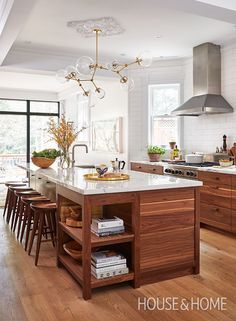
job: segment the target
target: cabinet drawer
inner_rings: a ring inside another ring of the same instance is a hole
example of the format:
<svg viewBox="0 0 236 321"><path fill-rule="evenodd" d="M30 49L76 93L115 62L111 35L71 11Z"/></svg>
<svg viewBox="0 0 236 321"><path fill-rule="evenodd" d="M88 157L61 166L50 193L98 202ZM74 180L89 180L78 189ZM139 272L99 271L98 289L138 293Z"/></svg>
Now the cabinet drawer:
<svg viewBox="0 0 236 321"><path fill-rule="evenodd" d="M229 185L231 186L232 182L232 177L231 175L218 173L200 171L199 170L198 175L199 180L206 182L211 182L220 184Z"/></svg>
<svg viewBox="0 0 236 321"><path fill-rule="evenodd" d="M141 234L140 241L140 265L141 271L147 269L155 269L167 266L180 264L194 262L194 228L193 227L189 228L182 228L177 230L165 231L156 231L155 233Z"/></svg>
<svg viewBox="0 0 236 321"><path fill-rule="evenodd" d="M149 173L162 174L163 174L163 168L162 166L152 165L137 163L131 163L131 170L143 172Z"/></svg>
<svg viewBox="0 0 236 321"><path fill-rule="evenodd" d="M217 206L201 203L200 210L200 218L201 222L227 231L231 231L231 217L232 217L231 213L231 209L228 209Z"/></svg>
<svg viewBox="0 0 236 321"><path fill-rule="evenodd" d="M162 175L163 173L163 167L161 166L151 165L147 165L147 172L150 173L158 174Z"/></svg>
<svg viewBox="0 0 236 321"><path fill-rule="evenodd" d="M232 232L236 233L236 210L233 210L232 213Z"/></svg>
<svg viewBox="0 0 236 321"><path fill-rule="evenodd" d="M231 209L232 203L232 192L231 188L227 185L223 185L212 183L209 184L211 185L204 185L209 183L205 183L200 189L200 195L201 203L205 203L210 205L219 206L225 208Z"/></svg>

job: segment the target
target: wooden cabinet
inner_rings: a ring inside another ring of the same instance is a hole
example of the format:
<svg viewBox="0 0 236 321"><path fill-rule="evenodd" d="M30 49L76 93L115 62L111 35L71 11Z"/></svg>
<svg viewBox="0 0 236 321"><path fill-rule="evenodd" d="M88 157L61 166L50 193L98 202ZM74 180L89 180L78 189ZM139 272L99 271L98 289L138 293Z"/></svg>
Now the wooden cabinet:
<svg viewBox="0 0 236 321"><path fill-rule="evenodd" d="M181 269L181 266L186 268L191 267L195 267L196 274L198 270L198 255L196 252L196 244L198 244L198 238L196 226L198 220L195 200L196 198L194 189L183 189L162 191L150 191L140 193L140 268L142 283L147 283L157 281L164 278L163 273L166 269L166 274L178 274ZM175 267L171 271L170 266Z"/></svg>
<svg viewBox="0 0 236 321"><path fill-rule="evenodd" d="M210 172L203 172L199 171L199 180L202 180L204 184L200 191L200 218L201 222L214 227L227 231L233 231L232 224L232 210L234 206L236 211L236 181L232 175ZM234 201L232 185L233 179L235 182L235 201Z"/></svg>
<svg viewBox="0 0 236 321"><path fill-rule="evenodd" d="M131 170L142 172L158 174L162 175L163 173L163 166L157 165L153 165L138 163L138 162L136 163L132 162L131 165Z"/></svg>

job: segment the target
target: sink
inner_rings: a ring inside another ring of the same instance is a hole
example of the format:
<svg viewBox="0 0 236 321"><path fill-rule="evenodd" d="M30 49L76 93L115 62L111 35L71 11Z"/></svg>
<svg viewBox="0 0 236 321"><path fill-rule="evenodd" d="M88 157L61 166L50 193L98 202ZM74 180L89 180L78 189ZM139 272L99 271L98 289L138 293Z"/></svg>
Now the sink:
<svg viewBox="0 0 236 321"><path fill-rule="evenodd" d="M74 167L80 168L83 169L92 169L96 167L93 165L75 165Z"/></svg>

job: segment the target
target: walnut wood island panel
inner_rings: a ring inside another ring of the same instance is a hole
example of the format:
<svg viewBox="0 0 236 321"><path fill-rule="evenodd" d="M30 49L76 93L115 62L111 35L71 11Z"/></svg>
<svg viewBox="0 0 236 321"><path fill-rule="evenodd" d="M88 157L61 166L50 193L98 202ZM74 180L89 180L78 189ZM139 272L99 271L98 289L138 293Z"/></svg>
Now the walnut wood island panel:
<svg viewBox="0 0 236 321"><path fill-rule="evenodd" d="M186 275L199 273L199 188L202 184L201 182L165 176L129 171L130 180L117 182L86 182L83 176L89 170L73 169L66 174L57 169L53 169L33 171L33 166L28 164L27 168L37 177L51 182L56 185L56 193L58 208L58 230L57 263L58 267L64 267L77 281L81 285L84 299L90 299L93 288L129 281L134 288L147 284ZM113 249L119 251L126 257L129 270L128 274L102 279L97 279L91 275L91 252L100 249ZM126 233L114 236L98 237L90 231L91 217L100 216L110 217L116 215L124 220ZM63 209L71 205L79 205L82 209L82 228L72 228L67 226L60 220ZM73 239L82 246L82 264L75 260L64 251L63 244Z"/></svg>

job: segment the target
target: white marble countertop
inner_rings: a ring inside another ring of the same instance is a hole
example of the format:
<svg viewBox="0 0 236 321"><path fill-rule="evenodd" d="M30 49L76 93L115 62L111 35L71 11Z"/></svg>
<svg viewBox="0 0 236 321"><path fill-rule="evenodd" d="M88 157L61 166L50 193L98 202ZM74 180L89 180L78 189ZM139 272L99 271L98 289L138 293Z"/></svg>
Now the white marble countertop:
<svg viewBox="0 0 236 321"><path fill-rule="evenodd" d="M184 168L185 167L191 168L200 171L204 171L221 173L228 174L236 175L236 167L235 165L228 167L215 166L209 167L202 167L185 165L181 165L177 163L175 164L169 164L166 162L151 162L147 160L142 160L144 161L131 161L131 163L145 164L150 165L159 166L176 165L176 166Z"/></svg>
<svg viewBox="0 0 236 321"><path fill-rule="evenodd" d="M94 169L86 169L74 168L67 170L62 170L55 165L47 169L40 169L31 163L22 163L17 165L31 173L46 179L57 184L68 188L81 194L88 195L110 193L116 193L140 191L177 188L194 187L202 186L202 182L180 178L154 174L142 173L134 171L126 171L124 172L130 175L130 179L126 181L89 181L84 178L84 174L96 172Z"/></svg>

